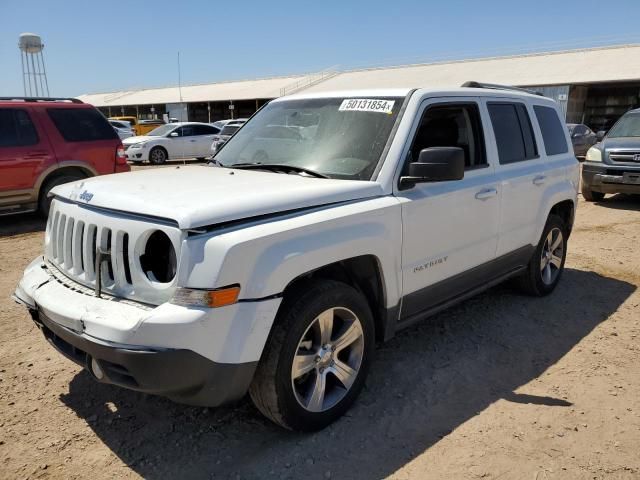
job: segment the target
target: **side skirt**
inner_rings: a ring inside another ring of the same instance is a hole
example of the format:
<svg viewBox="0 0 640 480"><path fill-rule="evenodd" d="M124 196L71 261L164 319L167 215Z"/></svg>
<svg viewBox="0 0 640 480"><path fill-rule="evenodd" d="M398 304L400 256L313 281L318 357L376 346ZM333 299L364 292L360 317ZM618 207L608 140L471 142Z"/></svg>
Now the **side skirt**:
<svg viewBox="0 0 640 480"><path fill-rule="evenodd" d="M535 246L525 246L508 254L450 278L404 296L401 303L402 307L401 316L395 328L396 332L412 325L421 320L433 315L523 272L535 250Z"/></svg>

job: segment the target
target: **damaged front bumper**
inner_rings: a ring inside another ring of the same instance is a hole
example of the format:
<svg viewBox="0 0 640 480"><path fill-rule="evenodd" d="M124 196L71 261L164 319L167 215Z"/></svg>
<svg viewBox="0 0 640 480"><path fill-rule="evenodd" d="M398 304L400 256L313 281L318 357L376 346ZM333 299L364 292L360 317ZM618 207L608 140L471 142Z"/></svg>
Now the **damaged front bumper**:
<svg viewBox="0 0 640 480"><path fill-rule="evenodd" d="M236 400L245 394L251 382L259 356L251 342L251 334L256 332L254 321L268 321L277 309L279 302L257 302L253 304L240 304L217 309L194 309L173 305L168 303L155 307L113 297L96 298L92 291L56 274L55 267L39 257L28 266L14 294L14 299L28 308L35 322L49 342L63 355L86 368L96 380L144 392L165 396L182 403L209 406L215 406ZM250 343L231 341L232 336L244 334L249 337ZM254 332L242 332L247 327ZM261 348L266 339L267 328Z"/></svg>

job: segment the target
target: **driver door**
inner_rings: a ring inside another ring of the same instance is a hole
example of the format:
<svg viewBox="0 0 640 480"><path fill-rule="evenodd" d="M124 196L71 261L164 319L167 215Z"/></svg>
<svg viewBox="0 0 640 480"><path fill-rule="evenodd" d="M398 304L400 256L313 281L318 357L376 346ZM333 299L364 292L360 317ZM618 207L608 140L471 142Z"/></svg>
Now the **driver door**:
<svg viewBox="0 0 640 480"><path fill-rule="evenodd" d="M176 128L169 136L168 149L170 159L183 158L189 158L193 157L195 148L192 144L193 136L193 126L187 125ZM178 134L178 136L171 136L174 132Z"/></svg>
<svg viewBox="0 0 640 480"><path fill-rule="evenodd" d="M487 279L483 272L490 269L496 253L499 223L500 187L495 174L495 154L482 126L489 125L487 112L477 98L456 97L449 99L429 99L424 102L413 130L412 142L405 149L407 161L402 176L407 174L408 163L418 158L420 150L431 147L460 147L465 152L465 171L463 180L417 183L413 187L398 191L397 195L402 205L402 227L403 231L402 262L403 296L401 314L403 321L409 322L450 299L463 294Z"/></svg>

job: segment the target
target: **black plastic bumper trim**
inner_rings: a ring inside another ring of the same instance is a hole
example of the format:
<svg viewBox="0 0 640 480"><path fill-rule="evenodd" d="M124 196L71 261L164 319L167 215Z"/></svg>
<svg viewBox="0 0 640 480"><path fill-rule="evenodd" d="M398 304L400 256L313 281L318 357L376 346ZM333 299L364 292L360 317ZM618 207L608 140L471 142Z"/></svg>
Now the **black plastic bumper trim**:
<svg viewBox="0 0 640 480"><path fill-rule="evenodd" d="M582 185L592 191L603 193L621 193L636 194L640 193L640 184L628 183L624 183L624 173L640 174L640 169L632 169L621 167L614 167L605 164L601 165L584 165L582 172Z"/></svg>
<svg viewBox="0 0 640 480"><path fill-rule="evenodd" d="M54 348L66 357L87 369L96 380L134 390L168 397L177 402L195 405L212 407L235 401L244 396L253 378L257 362L234 364L225 364L212 361L190 350L182 349L151 349L143 347L116 346L100 343L57 324L41 312L32 311L31 315L37 325ZM91 359L95 359L104 373L104 378L98 380L90 369Z"/></svg>

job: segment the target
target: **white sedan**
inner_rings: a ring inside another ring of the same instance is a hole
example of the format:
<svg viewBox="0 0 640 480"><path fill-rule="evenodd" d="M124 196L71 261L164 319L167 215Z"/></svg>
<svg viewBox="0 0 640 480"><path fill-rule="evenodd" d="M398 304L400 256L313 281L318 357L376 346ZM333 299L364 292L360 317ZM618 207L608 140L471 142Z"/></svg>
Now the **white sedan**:
<svg viewBox="0 0 640 480"><path fill-rule="evenodd" d="M142 136L131 137L122 141L126 152L127 160L134 162L142 162L146 160L154 164L162 164L168 160L190 158L203 159L211 154L210 150L214 135L219 133L220 129L209 124L193 122L183 122L163 125Z"/></svg>

